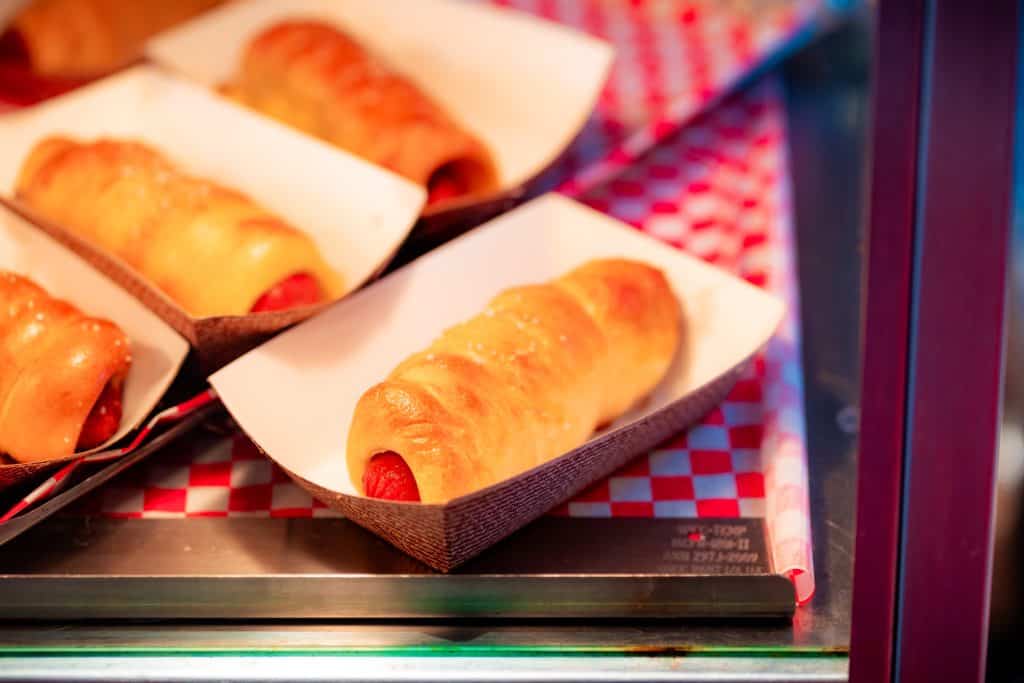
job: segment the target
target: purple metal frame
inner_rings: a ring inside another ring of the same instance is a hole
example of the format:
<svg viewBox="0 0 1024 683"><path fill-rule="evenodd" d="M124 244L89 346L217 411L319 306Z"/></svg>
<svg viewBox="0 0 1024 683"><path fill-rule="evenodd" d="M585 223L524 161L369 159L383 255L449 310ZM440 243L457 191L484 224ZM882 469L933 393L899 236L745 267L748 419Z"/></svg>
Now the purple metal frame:
<svg viewBox="0 0 1024 683"><path fill-rule="evenodd" d="M871 185L866 271L859 447L856 536L852 614L850 680L876 683L890 680L895 622L895 589L897 578L900 509L909 327L919 112L919 89L912 85L920 82L923 32L924 0L882 1L878 13L874 73Z"/></svg>
<svg viewBox="0 0 1024 683"><path fill-rule="evenodd" d="M896 639L896 674L900 680L982 681L988 629L996 454L1003 382L1004 322L1012 181L1018 22L1016 0L988 0L983 3L937 0L931 4L923 118L927 134L922 136L917 235L915 318L912 333L906 474L903 524L899 618Z"/></svg>
<svg viewBox="0 0 1024 683"><path fill-rule="evenodd" d="M1003 379L1004 309L1010 210L1018 26L1015 0L967 3L956 0L886 1L881 4L878 39L874 150L862 402L863 406L851 655L851 681L981 681L984 675L991 565L995 458Z"/></svg>

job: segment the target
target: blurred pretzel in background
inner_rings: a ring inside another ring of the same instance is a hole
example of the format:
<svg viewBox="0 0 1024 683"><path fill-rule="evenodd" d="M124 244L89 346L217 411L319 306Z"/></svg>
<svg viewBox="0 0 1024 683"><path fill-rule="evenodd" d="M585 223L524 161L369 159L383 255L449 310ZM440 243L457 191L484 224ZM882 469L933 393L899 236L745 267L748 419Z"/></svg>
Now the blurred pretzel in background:
<svg viewBox="0 0 1024 683"><path fill-rule="evenodd" d="M26 63L36 75L65 79L83 79L105 74L128 64L139 56L143 43L150 37L224 1L222 0L32 0L13 16L0 39L0 61Z"/></svg>

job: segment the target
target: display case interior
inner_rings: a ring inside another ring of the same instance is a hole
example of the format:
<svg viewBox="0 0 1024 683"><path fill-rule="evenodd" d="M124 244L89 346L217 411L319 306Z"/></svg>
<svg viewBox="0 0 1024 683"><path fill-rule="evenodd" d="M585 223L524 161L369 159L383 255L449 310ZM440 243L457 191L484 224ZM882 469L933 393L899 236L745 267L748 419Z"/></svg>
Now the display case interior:
<svg viewBox="0 0 1024 683"><path fill-rule="evenodd" d="M0 546L0 642L7 654L68 653L83 646L102 656L160 654L169 667L176 653L360 653L368 657L447 655L711 655L705 673L768 676L761 655L779 656L780 668L816 681L844 676L849 644L860 358L862 248L869 99L870 26L866 16L858 15L821 36L775 71L751 76L743 90L663 138L614 181L564 191L587 205L729 269L756 285L775 286L791 308L780 339L793 342L789 351L755 362L740 379L740 390L700 426L740 439L721 448L686 442L660 448L448 573L437 573L308 495L271 464L224 414L211 407L202 414L203 426L117 469L90 470L92 484L74 504L38 508L31 528ZM787 529L775 526L771 456L759 440L774 428L743 390L792 395L794 385L802 392L794 408L805 451L809 567L785 564L777 542ZM707 186L725 188L710 211L726 238L709 247L699 230ZM780 262L752 254L762 241L789 245ZM750 226L762 201L776 210L763 236ZM699 452L726 452L727 470L693 471L717 460ZM659 472L686 450L689 473ZM686 476L694 488L687 496L663 487ZM729 493L700 494L700 486L726 481ZM710 551L745 551L724 566ZM744 189L755 176L765 184L756 196ZM757 444L742 441L756 431Z"/></svg>

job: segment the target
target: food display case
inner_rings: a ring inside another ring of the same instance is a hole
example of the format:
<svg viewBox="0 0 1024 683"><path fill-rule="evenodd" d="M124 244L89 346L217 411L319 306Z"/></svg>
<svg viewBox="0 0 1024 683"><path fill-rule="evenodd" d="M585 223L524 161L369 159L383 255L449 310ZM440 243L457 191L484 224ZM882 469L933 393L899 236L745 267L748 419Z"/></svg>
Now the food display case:
<svg viewBox="0 0 1024 683"><path fill-rule="evenodd" d="M1012 2L959 10L951 3L712 2L679 0L337 2L236 0L151 36L113 73L67 83L6 58L0 73L0 141L18 153L0 164L0 266L38 268L18 229L131 295L192 349L176 379L124 439L28 473L0 466L0 680L262 680L857 681L978 678L983 668L995 434L1002 351L1002 302L1011 151L1016 81L1016 35L995 26L1017 24ZM631 257L659 267L682 300L684 339L649 398L561 456L436 501L417 470L423 503L382 502L365 495L344 465L347 416L332 423L333 406L350 416L369 384L506 287L552 278L590 257ZM12 190L18 164L36 138L57 131L84 136L137 137L190 160L190 168L242 189L311 233L354 291L336 301L290 311L203 317L186 310L120 258L97 248ZM434 203L437 187L304 135L216 95L250 37L273 20L303 13L340 24L447 107L492 153L498 180L487 192ZM965 618L954 628L927 597L935 589L957 598ZM925 530L963 534L963 564L940 560L946 545ZM940 645L964 654L941 667L914 654ZM966 64L993 76L985 85L961 77ZM969 335L943 311L972 319ZM971 210L976 229L957 232ZM957 409L979 418L966 428Z"/></svg>

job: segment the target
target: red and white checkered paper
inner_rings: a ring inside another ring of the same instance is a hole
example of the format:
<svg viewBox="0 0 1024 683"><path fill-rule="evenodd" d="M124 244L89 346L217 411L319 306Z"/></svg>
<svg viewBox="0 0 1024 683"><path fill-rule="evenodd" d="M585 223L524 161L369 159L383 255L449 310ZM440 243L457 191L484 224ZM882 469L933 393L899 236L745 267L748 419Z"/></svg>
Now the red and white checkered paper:
<svg viewBox="0 0 1024 683"><path fill-rule="evenodd" d="M774 570L792 577L800 603L814 594L797 302L783 114L777 83L768 81L698 117L759 65L800 41L829 19L823 0L688 2L669 0L495 0L495 4L510 6L579 27L616 44L617 61L594 116L552 174L554 186L596 208L783 296L790 306L781 330L745 373L727 399L699 423L553 512L576 517L765 517ZM78 505L78 512L128 518L236 516L332 516L336 515L293 483L241 434L208 432L177 444L162 455L126 473ZM677 135L679 124L692 123Z"/></svg>
<svg viewBox="0 0 1024 683"><path fill-rule="evenodd" d="M596 111L571 150L565 155L555 173L562 191L573 196L612 178L680 126L720 101L747 77L789 52L836 20L827 0L491 0L492 4L534 14L602 38L615 46L616 58Z"/></svg>

